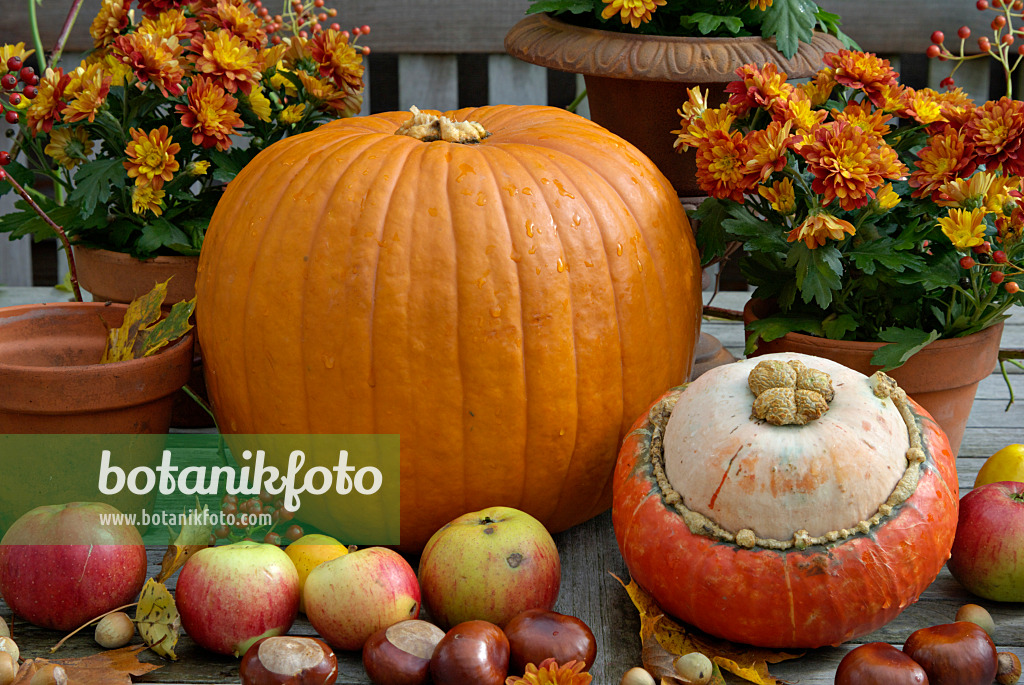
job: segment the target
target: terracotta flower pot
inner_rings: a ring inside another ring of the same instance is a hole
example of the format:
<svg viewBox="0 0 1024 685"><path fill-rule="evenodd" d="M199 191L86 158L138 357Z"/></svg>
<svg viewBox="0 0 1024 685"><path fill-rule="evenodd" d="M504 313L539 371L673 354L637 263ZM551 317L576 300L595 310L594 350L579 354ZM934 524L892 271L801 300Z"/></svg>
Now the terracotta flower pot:
<svg viewBox="0 0 1024 685"><path fill-rule="evenodd" d="M97 486L101 449L113 450L112 462L128 470L138 465L158 466L170 420L174 397L190 374L193 345L192 331L150 357L108 364L99 364L109 327L120 326L127 307L122 305L74 302L24 305L0 308L0 456L5 493L0 512L0 533L23 513L39 505L79 501L103 501L130 515L152 507L156 491L140 497L125 488L118 494L103 496ZM107 437L111 434L129 434L116 440ZM37 440L27 433L46 435ZM53 434L74 434L65 439Z"/></svg>
<svg viewBox="0 0 1024 685"><path fill-rule="evenodd" d="M129 433L133 434L166 433L170 424L170 411L174 395L187 380L191 369L193 342L192 331L150 357L109 364L99 364L106 338L107 327L117 327L122 322L127 306L101 303L48 303L0 308L0 433Z"/></svg>
<svg viewBox="0 0 1024 685"><path fill-rule="evenodd" d="M958 453L979 382L992 373L997 363L1003 326L1001 322L966 337L936 340L911 357L905 364L887 373L938 422L948 437L953 452ZM804 353L830 359L869 376L881 368L870 363L871 357L884 343L836 340L796 333L788 333L782 337L769 342L760 341L753 356L784 351ZM772 312L774 307L766 301L751 299L744 307L744 323L748 324Z"/></svg>
<svg viewBox="0 0 1024 685"><path fill-rule="evenodd" d="M697 85L709 90L709 106L717 106L727 99L723 88L736 78L735 70L747 63L774 63L791 78L809 77L821 68L824 54L843 48L840 40L830 35L817 32L810 44L802 44L796 55L788 59L774 48L774 42L755 37L729 38L697 38L635 35L577 26L545 14L533 14L518 22L505 37L505 48L509 55L530 63L584 75L591 119L635 145L659 167L682 197L704 195L696 181L695 151L679 154L672 147L681 121L677 111L687 99L687 89Z"/></svg>
<svg viewBox="0 0 1024 685"><path fill-rule="evenodd" d="M157 284L169 280L165 301L167 310L176 302L188 300L195 296L198 256L160 256L141 261L128 254L103 249L75 246L74 253L81 288L92 294L95 301L126 303L148 292ZM180 428L196 428L213 426L213 422L207 413L200 408L183 390L176 395L171 425ZM206 394L201 352L197 341L194 351L193 371L187 383L190 389L205 400Z"/></svg>

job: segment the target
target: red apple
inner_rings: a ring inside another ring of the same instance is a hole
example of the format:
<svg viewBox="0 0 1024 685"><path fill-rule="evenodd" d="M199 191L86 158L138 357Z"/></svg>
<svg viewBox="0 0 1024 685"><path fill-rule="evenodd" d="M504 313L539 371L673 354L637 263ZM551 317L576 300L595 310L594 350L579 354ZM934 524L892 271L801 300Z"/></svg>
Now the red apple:
<svg viewBox="0 0 1024 685"><path fill-rule="evenodd" d="M560 560L555 543L543 524L525 512L507 507L493 507L464 515L440 528L425 545L419 565L419 577L427 610L439 625L444 629L471 620L482 620L503 626L519 613L529 609L553 609L560 588Z"/></svg>
<svg viewBox="0 0 1024 685"><path fill-rule="evenodd" d="M206 649L223 654L243 655L252 644L264 637L282 635L289 630L297 615L299 600L299 580L297 571L286 553L275 545L243 541L236 543L202 549L190 557L180 572L176 587L175 598L182 626L192 639Z"/></svg>
<svg viewBox="0 0 1024 685"><path fill-rule="evenodd" d="M106 503L76 503L40 506L24 514L12 524L0 542L0 594L13 612L33 624L62 631L71 630L110 610L134 601L146 580L147 564L146 551L136 527L122 523L114 524L105 517L121 517L121 512Z"/></svg>
<svg viewBox="0 0 1024 685"><path fill-rule="evenodd" d="M307 617L315 630L333 647L343 650L360 650L371 635L402 620L418 618L421 595L415 572L406 560L395 551L381 547L367 547L325 562L314 568L307 577L303 594Z"/></svg>
<svg viewBox="0 0 1024 685"><path fill-rule="evenodd" d="M1024 602L1024 482L1003 481L987 484L973 489L961 499L956 534L947 566L954 577L968 590L978 596L997 601Z"/></svg>

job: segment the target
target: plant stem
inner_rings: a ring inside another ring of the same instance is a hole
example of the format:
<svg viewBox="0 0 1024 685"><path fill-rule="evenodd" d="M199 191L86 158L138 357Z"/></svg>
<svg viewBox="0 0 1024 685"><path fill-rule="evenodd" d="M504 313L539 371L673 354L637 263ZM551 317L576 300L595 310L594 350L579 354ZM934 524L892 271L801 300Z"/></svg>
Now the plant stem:
<svg viewBox="0 0 1024 685"><path fill-rule="evenodd" d="M587 91L588 90L584 89L566 106L566 110L572 113L576 113L577 109L583 100L587 95Z"/></svg>
<svg viewBox="0 0 1024 685"><path fill-rule="evenodd" d="M20 184L9 174L3 173L0 180L6 180L29 205L50 227L57 235L63 245L68 263L71 284L77 302L83 301L77 275L77 271L72 249L66 233L63 228L55 223Z"/></svg>
<svg viewBox="0 0 1024 685"><path fill-rule="evenodd" d="M82 0L72 0L72 3L51 54L45 65L47 67L55 65L59 60L82 5ZM35 4L34 0L29 0L33 30L37 32L34 6Z"/></svg>

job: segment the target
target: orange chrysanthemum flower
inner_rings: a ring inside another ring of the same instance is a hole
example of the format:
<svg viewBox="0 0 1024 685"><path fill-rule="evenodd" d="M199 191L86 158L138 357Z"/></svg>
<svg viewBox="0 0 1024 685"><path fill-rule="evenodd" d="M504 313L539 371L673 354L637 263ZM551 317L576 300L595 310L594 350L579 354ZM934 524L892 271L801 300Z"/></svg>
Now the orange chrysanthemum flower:
<svg viewBox="0 0 1024 685"><path fill-rule="evenodd" d="M731 199L742 203L744 191L748 188L745 164L747 145L741 132L728 133L716 130L709 132L708 137L699 144L696 154L697 178L700 187L711 196L721 199Z"/></svg>
<svg viewBox="0 0 1024 685"><path fill-rule="evenodd" d="M788 121L781 123L777 121L771 121L765 129L752 132L747 138L748 148L748 154L745 164L746 172L749 177L748 182L752 184L761 181L766 181L773 172L781 171L786 165L788 152L800 140L800 136L791 134L792 122Z"/></svg>
<svg viewBox="0 0 1024 685"><path fill-rule="evenodd" d="M730 82L724 90L731 94L728 101L739 117L745 116L751 109L761 107L767 108L787 100L794 89L792 85L786 83L787 75L778 71L776 64L768 63L759 68L753 64L746 64L735 71L741 80Z"/></svg>
<svg viewBox="0 0 1024 685"><path fill-rule="evenodd" d="M364 68L360 54L349 44L347 36L336 30L329 29L314 36L309 43L310 54L317 62L321 77L332 80L336 87L341 90L355 91L362 89Z"/></svg>
<svg viewBox="0 0 1024 685"><path fill-rule="evenodd" d="M123 163L129 178L135 178L136 186L152 186L154 190L159 190L165 181L170 181L180 166L174 156L181 150L180 145L170 140L167 125L148 132L134 128L128 129L132 139L125 148L126 159Z"/></svg>
<svg viewBox="0 0 1024 685"><path fill-rule="evenodd" d="M966 208L967 203L977 206L982 205L996 177L993 172L979 171L968 178L960 177L952 179L944 183L939 187L935 202L941 206Z"/></svg>
<svg viewBox="0 0 1024 685"><path fill-rule="evenodd" d="M132 211L137 214L141 215L148 211L157 216L161 215L163 211L163 200L165 196L165 191L148 185L146 186L134 186L132 194Z"/></svg>
<svg viewBox="0 0 1024 685"><path fill-rule="evenodd" d="M800 135L806 137L811 135L824 121L828 115L827 110L814 108L813 103L809 96L801 90L795 90L788 99L778 107L772 107L772 118L777 121L792 121L795 131Z"/></svg>
<svg viewBox="0 0 1024 685"><path fill-rule="evenodd" d="M182 114L181 124L192 131L192 143L206 148L215 147L219 150L227 150L231 144L231 136L243 123L237 111L238 100L224 90L219 84L203 76L196 76L186 92L188 105L176 105L175 110Z"/></svg>
<svg viewBox="0 0 1024 685"><path fill-rule="evenodd" d="M252 10L252 6L245 0L218 0L214 6L203 10L200 15L205 24L210 28L227 30L255 48L262 48L268 42L263 20Z"/></svg>
<svg viewBox="0 0 1024 685"><path fill-rule="evenodd" d="M96 49L102 49L110 45L119 34L129 25L131 16L130 11L131 0L103 0L99 9L89 28L89 33L92 38Z"/></svg>
<svg viewBox="0 0 1024 685"><path fill-rule="evenodd" d="M1009 175L1024 175L1024 102L1008 98L1004 96L997 101L988 101L977 108L974 115L965 125L964 132L967 139L974 147L974 154L978 165L983 165L990 170L1001 169Z"/></svg>
<svg viewBox="0 0 1024 685"><path fill-rule="evenodd" d="M38 84L36 97L32 100L26 111L27 117L27 125L34 135L41 133L49 133L52 129L54 124L60 121L62 113L66 106L63 100L64 92L71 79L70 75L65 74L61 68L54 70L48 68Z"/></svg>
<svg viewBox="0 0 1024 685"><path fill-rule="evenodd" d="M175 38L180 42L190 40L200 32L200 27L197 21L180 10L169 10L155 17L146 17L140 23L137 32L154 36L164 39Z"/></svg>
<svg viewBox="0 0 1024 685"><path fill-rule="evenodd" d="M560 666L554 658L547 658L538 666L531 663L527 665L523 676L510 676L505 680L506 685L589 685L593 678L589 673L583 672L586 664L582 661L572 660Z"/></svg>
<svg viewBox="0 0 1024 685"><path fill-rule="evenodd" d="M772 186L758 185L758 193L768 201L774 210L785 216L794 213L796 208L794 187L793 182L790 178L785 178L780 181L773 182Z"/></svg>
<svg viewBox="0 0 1024 685"><path fill-rule="evenodd" d="M112 81L112 76L104 71L102 64L97 63L84 64L70 74L71 78L65 91L64 99L68 105L63 112L63 118L65 122L72 123L83 120L94 121L95 117L106 100Z"/></svg>
<svg viewBox="0 0 1024 685"><path fill-rule="evenodd" d="M908 116L921 124L929 125L945 121L942 100L938 92L929 88L916 90L906 89L909 91L903 115Z"/></svg>
<svg viewBox="0 0 1024 685"><path fill-rule="evenodd" d="M845 234L853 235L856 229L851 223L826 212L819 212L810 215L796 228L789 232L787 238L788 242L803 241L810 250L825 244L828 239L841 240Z"/></svg>
<svg viewBox="0 0 1024 685"><path fill-rule="evenodd" d="M976 165L972 158L973 146L965 141L952 126L947 125L943 131L929 138L928 145L919 152L915 163L916 169L910 174L909 185L915 189L911 196L919 198L931 195L936 201L939 197L939 189L943 184L956 178L969 176L974 170Z"/></svg>
<svg viewBox="0 0 1024 685"><path fill-rule="evenodd" d="M343 116L356 114L360 111L362 103L362 95L348 91L341 91L334 86L333 82L325 81L300 70L297 74L308 97L313 100L319 102Z"/></svg>
<svg viewBox="0 0 1024 685"><path fill-rule="evenodd" d="M162 38L151 34L133 33L116 38L112 47L113 53L133 71L140 84L141 89L146 82L153 82L165 97L181 95L184 91L182 84L185 72L180 60L183 49L176 38Z"/></svg>
<svg viewBox="0 0 1024 685"><path fill-rule="evenodd" d="M825 63L834 69L836 81L840 84L863 91L877 107L882 107L883 103L882 87L897 85L898 74L892 69L889 61L878 57L872 53L856 52L844 48L836 53L827 53L824 57Z"/></svg>
<svg viewBox="0 0 1024 685"><path fill-rule="evenodd" d="M203 39L190 45L190 49L195 55L195 70L212 78L231 94L240 91L248 95L254 82L260 80L261 59L258 51L236 35L223 29L203 34Z"/></svg>
<svg viewBox="0 0 1024 685"><path fill-rule="evenodd" d="M952 208L947 216L938 218L938 222L942 231L957 249L965 251L984 242L986 227L984 221L986 213L983 207L967 210Z"/></svg>
<svg viewBox="0 0 1024 685"><path fill-rule="evenodd" d="M773 0L749 0L748 6L750 10L756 8L761 11L765 11L773 5Z"/></svg>
<svg viewBox="0 0 1024 685"><path fill-rule="evenodd" d="M622 24L630 24L634 29L639 27L641 23L649 22L657 7L666 5L668 0L603 0L606 5L601 15L605 20L619 14Z"/></svg>
<svg viewBox="0 0 1024 685"><path fill-rule="evenodd" d="M812 105L816 107L825 103L828 99L837 84L834 70L830 68L826 68L821 70L810 80L795 87L800 91L807 95Z"/></svg>
<svg viewBox="0 0 1024 685"><path fill-rule="evenodd" d="M697 147L702 141L706 140L711 131L720 131L728 133L736 118L727 104L719 108L706 109L697 117L688 122L684 120L680 122L684 128L671 132L677 134L677 138L673 145L678 152L686 151L691 147Z"/></svg>
<svg viewBox="0 0 1024 685"><path fill-rule="evenodd" d="M874 108L870 102L858 102L852 101L841 112L833 110L833 116L838 120L846 121L867 133L880 137L890 133L888 122L891 118L881 110Z"/></svg>
<svg viewBox="0 0 1024 685"><path fill-rule="evenodd" d="M848 211L864 206L874 195L874 189L882 185L884 179L894 180L903 177L907 171L894 150L886 144L884 140L844 121L837 121L819 127L812 138L806 139L797 151L806 160L809 171L813 174L812 189L823 196L822 205L827 205L837 198L841 208Z"/></svg>

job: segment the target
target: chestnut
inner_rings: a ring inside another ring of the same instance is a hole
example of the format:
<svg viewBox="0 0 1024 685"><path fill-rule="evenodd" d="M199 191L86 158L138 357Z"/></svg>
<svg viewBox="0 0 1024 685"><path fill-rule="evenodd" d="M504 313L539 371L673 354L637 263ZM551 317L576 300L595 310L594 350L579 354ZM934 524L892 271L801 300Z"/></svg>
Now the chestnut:
<svg viewBox="0 0 1024 685"><path fill-rule="evenodd" d="M240 665L241 685L324 685L335 682L337 675L337 659L332 649L320 639L310 637L272 636L258 640L245 652Z"/></svg>
<svg viewBox="0 0 1024 685"><path fill-rule="evenodd" d="M538 665L547 658L554 658L557 663L564 664L573 660L585 662L584 671L588 671L593 665L596 655L596 641L593 632L583 621L576 617L542 609L531 609L515 615L504 628L510 647L510 662L509 673L522 676L528 663Z"/></svg>
<svg viewBox="0 0 1024 685"><path fill-rule="evenodd" d="M904 652L885 642L873 642L858 646L846 654L838 666L834 681L835 685L927 685L929 681L924 669Z"/></svg>
<svg viewBox="0 0 1024 685"><path fill-rule="evenodd" d="M434 685L504 685L508 672L510 651L509 642L504 632L495 624L481 620L471 620L459 624L450 629L437 645L430 662L430 672Z"/></svg>
<svg viewBox="0 0 1024 685"><path fill-rule="evenodd" d="M930 685L988 685L994 680L997 668L997 653L994 643L985 630L975 623L962 621L919 629L909 636L903 647L903 651L923 667Z"/></svg>
<svg viewBox="0 0 1024 685"><path fill-rule="evenodd" d="M377 631L365 642L362 653L362 662L371 682L377 685L422 685L428 682L430 660L436 646L446 633L438 627L423 620L411 619L402 621Z"/></svg>

